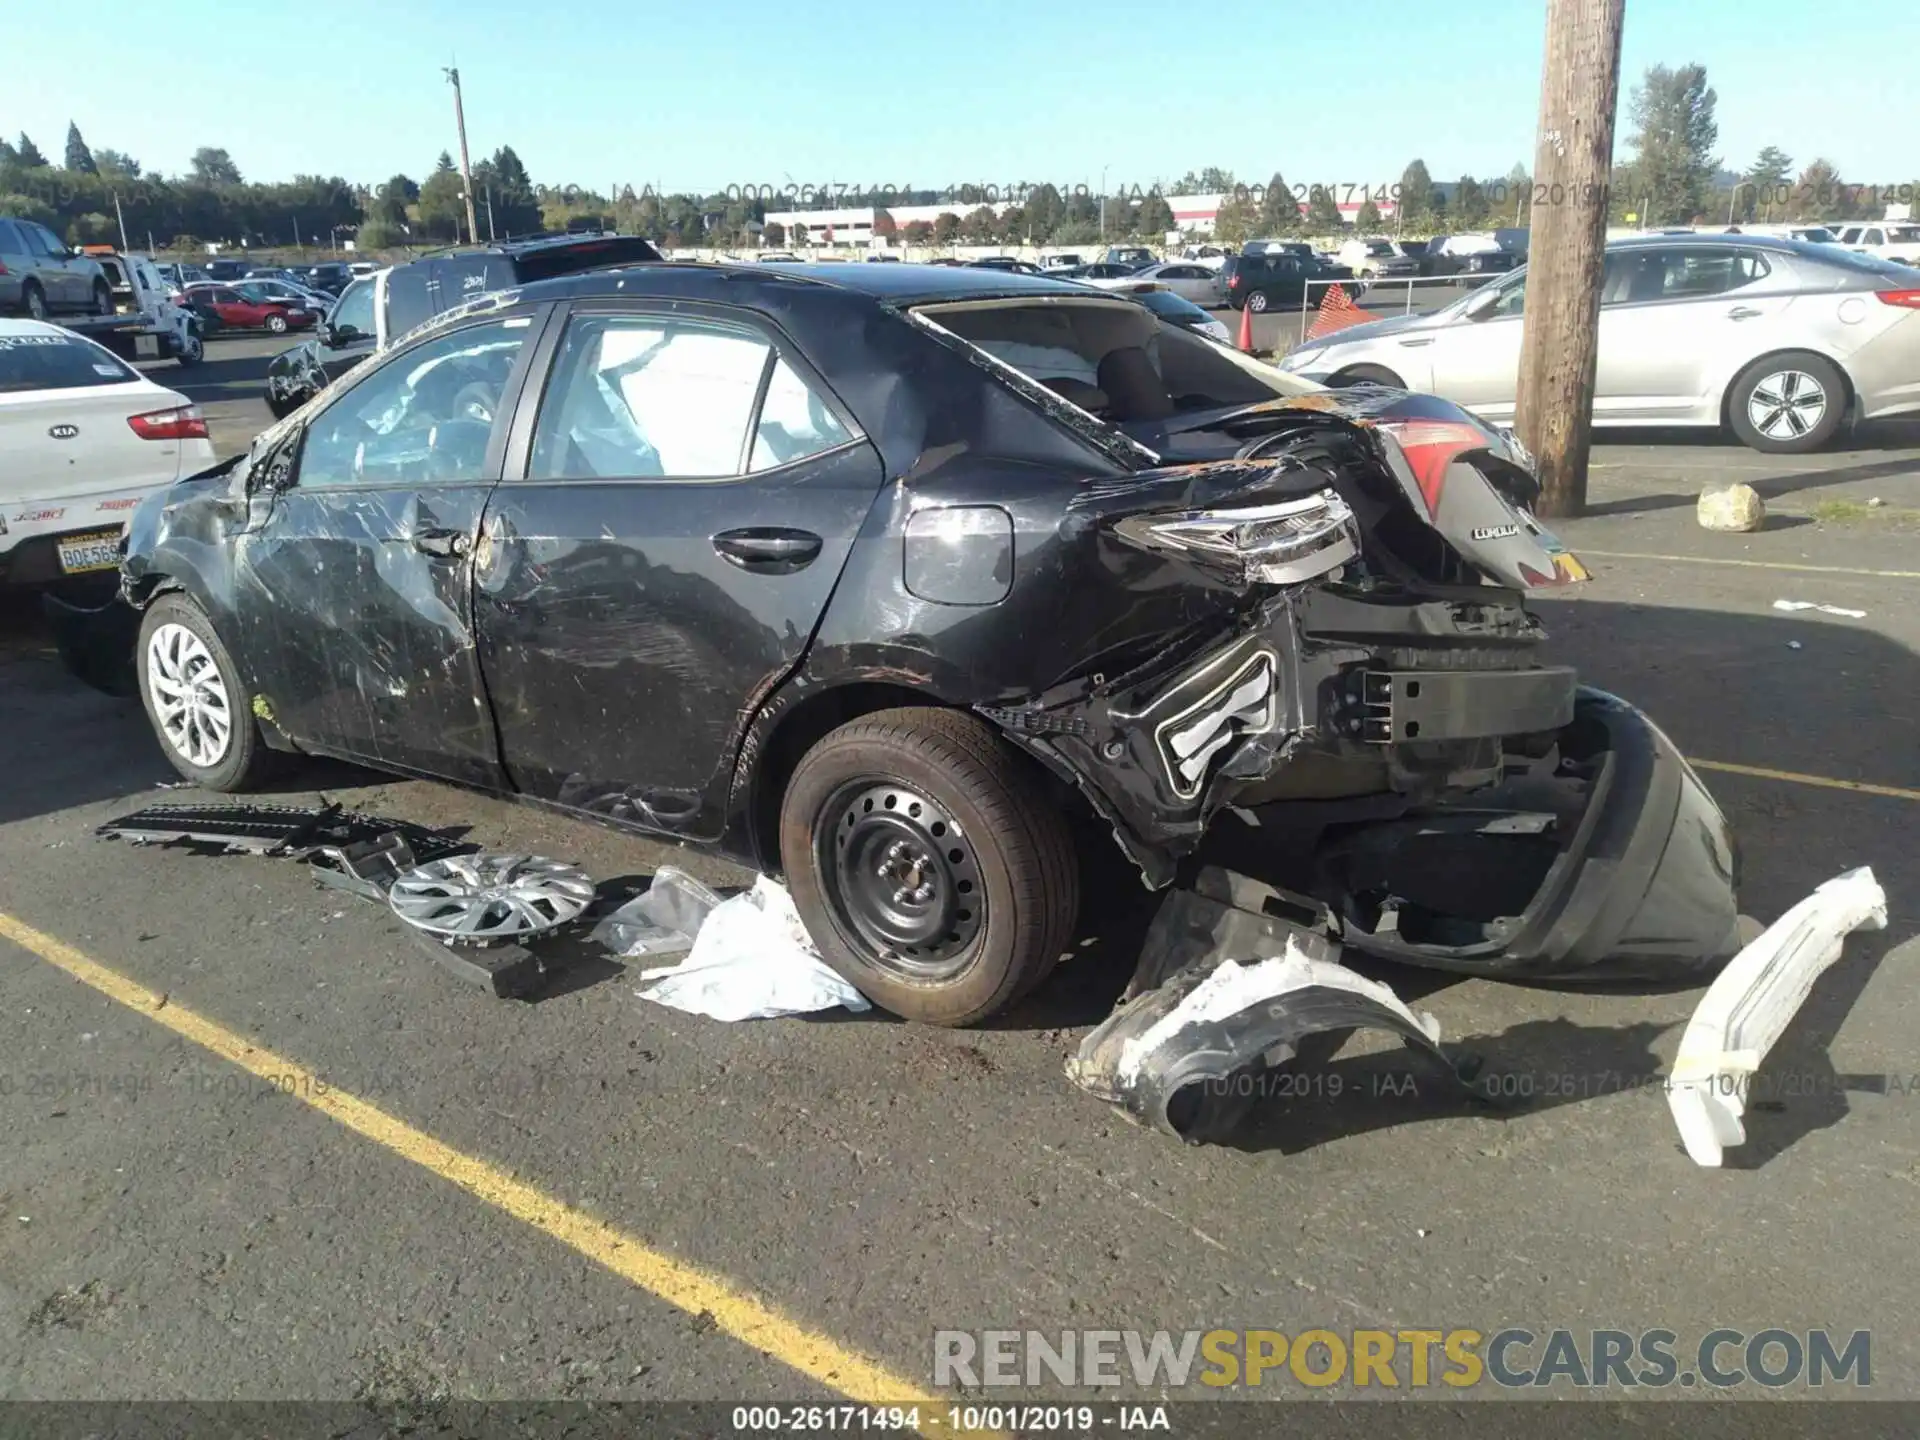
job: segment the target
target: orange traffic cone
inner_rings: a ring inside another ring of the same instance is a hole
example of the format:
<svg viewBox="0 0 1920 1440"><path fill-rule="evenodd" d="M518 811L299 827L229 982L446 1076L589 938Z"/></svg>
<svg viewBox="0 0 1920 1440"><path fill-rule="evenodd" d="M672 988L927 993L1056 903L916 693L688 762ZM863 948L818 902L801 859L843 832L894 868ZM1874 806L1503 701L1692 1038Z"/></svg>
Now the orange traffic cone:
<svg viewBox="0 0 1920 1440"><path fill-rule="evenodd" d="M1252 321L1253 312L1250 305L1243 304L1241 314L1241 323L1237 343L1238 349L1245 353L1252 354L1254 349Z"/></svg>

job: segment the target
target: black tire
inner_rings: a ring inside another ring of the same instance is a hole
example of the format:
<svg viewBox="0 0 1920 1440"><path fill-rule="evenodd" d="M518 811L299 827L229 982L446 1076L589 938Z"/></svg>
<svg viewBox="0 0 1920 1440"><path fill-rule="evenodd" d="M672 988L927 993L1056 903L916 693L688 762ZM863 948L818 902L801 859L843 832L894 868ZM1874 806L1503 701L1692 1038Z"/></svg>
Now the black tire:
<svg viewBox="0 0 1920 1440"><path fill-rule="evenodd" d="M103 281L94 283L92 292L93 314L102 317L112 316L115 312L112 290L109 285Z"/></svg>
<svg viewBox="0 0 1920 1440"><path fill-rule="evenodd" d="M1004 1010L1044 979L1072 938L1079 902L1078 865L1067 820L1017 755L982 721L964 713L933 708L899 708L861 717L829 733L802 757L787 787L780 816L780 846L785 875L801 917L825 959L877 1005L906 1019L944 1026L974 1025ZM874 891L911 884L929 893L905 911L897 888L890 899L909 925L933 924L930 940L899 929L914 945L876 939L875 907L887 902L859 892L868 868L858 862L875 854L887 870L874 869Z"/></svg>
<svg viewBox="0 0 1920 1440"><path fill-rule="evenodd" d="M1728 420L1735 435L1750 448L1769 454L1799 454L1819 449L1832 440L1844 423L1851 395L1845 376L1833 363L1812 352L1788 351L1760 358L1741 372L1728 391Z"/></svg>
<svg viewBox="0 0 1920 1440"><path fill-rule="evenodd" d="M191 368L200 364L204 358L204 342L197 330L190 329L181 341L181 348L174 357L178 365L183 368Z"/></svg>
<svg viewBox="0 0 1920 1440"><path fill-rule="evenodd" d="M1255 290L1249 296L1246 302L1246 307L1257 313L1265 312L1269 307L1269 297L1263 290Z"/></svg>
<svg viewBox="0 0 1920 1440"><path fill-rule="evenodd" d="M235 664L209 620L195 602L179 593L161 596L147 610L140 628L136 654L139 694L161 749L175 769L186 779L205 789L222 792L243 792L257 787L278 768L281 757L266 747ZM155 635L167 626L180 626L196 637L214 664L229 722L229 733L223 752L204 763L197 763L168 736L157 710L150 647Z"/></svg>
<svg viewBox="0 0 1920 1440"><path fill-rule="evenodd" d="M39 321L45 321L50 317L43 290L36 282L25 281L22 288L22 310L27 317Z"/></svg>
<svg viewBox="0 0 1920 1440"><path fill-rule="evenodd" d="M265 402L271 414L276 420L283 419L298 407L298 401L289 402L280 400L272 391L266 391L265 396Z"/></svg>
<svg viewBox="0 0 1920 1440"><path fill-rule="evenodd" d="M1330 377L1327 382L1330 387L1341 388L1363 384L1374 384L1390 388L1404 390L1408 388L1404 380L1392 371L1380 366L1362 364L1349 367Z"/></svg>

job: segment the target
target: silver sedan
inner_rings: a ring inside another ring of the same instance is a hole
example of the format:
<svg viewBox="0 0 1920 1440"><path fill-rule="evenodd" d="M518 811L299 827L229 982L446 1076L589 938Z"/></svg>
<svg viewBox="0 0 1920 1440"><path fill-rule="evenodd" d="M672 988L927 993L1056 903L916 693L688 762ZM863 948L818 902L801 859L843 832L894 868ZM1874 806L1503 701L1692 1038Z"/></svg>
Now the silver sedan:
<svg viewBox="0 0 1920 1440"><path fill-rule="evenodd" d="M1751 448L1772 453L1808 452L1831 440L1852 410L1865 419L1920 411L1920 270L1822 245L1753 236L1668 236L1634 238L1608 245L1603 275L1593 421L1596 426L1662 425L1728 427ZM1526 271L1513 272L1434 312L1364 323L1298 346L1280 361L1283 370L1334 385L1368 382L1436 393L1495 421L1511 421L1515 406Z"/></svg>
<svg viewBox="0 0 1920 1440"><path fill-rule="evenodd" d="M1225 303L1224 289L1218 272L1196 261L1175 260L1149 265L1124 278L1128 281L1152 281L1191 303L1205 307L1218 307Z"/></svg>

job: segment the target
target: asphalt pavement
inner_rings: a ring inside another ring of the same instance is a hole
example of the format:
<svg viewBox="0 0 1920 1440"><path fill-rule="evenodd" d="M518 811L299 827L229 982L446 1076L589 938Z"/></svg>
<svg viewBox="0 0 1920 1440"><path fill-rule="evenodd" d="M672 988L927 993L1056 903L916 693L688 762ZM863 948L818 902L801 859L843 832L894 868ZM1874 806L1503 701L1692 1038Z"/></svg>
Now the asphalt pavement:
<svg viewBox="0 0 1920 1440"><path fill-rule="evenodd" d="M1870 863L1890 894L1890 929L1853 938L1766 1065L1774 1082L1720 1173L1686 1160L1657 1082L1700 991L1526 987L1369 966L1525 1095L1505 1114L1453 1102L1395 1051L1360 1036L1325 1071L1343 1083L1267 1104L1233 1146L1188 1148L1138 1129L1066 1083L1060 1066L1124 984L1152 901L1128 892L1097 896L1072 959L1015 1013L979 1031L943 1032L872 1016L718 1025L637 1000L635 966L585 957L529 1002L497 1001L453 977L376 907L316 888L295 863L100 842L93 826L141 803L182 800L135 704L90 692L63 674L31 612L10 598L0 619L0 1193L0 1394L18 1398L492 1398L805 1400L928 1385L935 1328L1606 1328L1871 1329L1875 1396L1920 1399L1910 1222L1920 1171L1920 995L1920 754L1912 740L1920 696L1920 430L1879 426L1822 456L1772 460L1715 438L1631 434L1595 446L1592 515L1561 528L1597 574L1582 595L1541 605L1557 655L1647 710L1696 759L1739 834L1745 909L1766 922L1845 867ZM676 863L717 884L749 878L704 858L448 788L317 765L293 777L280 802L333 799L577 862L609 882ZM217 340L199 372L159 371L207 408L224 452L264 421L256 382L277 342ZM1730 476L1756 483L1776 513L1760 534L1708 535L1691 518L1700 486ZM1864 620L1771 609L1783 597L1866 611Z"/></svg>

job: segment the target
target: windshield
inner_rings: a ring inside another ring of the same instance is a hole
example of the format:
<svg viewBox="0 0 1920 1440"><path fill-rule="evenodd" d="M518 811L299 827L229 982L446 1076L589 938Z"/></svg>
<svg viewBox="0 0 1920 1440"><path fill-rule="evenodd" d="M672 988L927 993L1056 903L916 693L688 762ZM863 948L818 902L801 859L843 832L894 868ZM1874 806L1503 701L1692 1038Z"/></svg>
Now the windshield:
<svg viewBox="0 0 1920 1440"><path fill-rule="evenodd" d="M1164 421L1173 416L1235 407L1316 391L1319 387L1211 343L1132 302L1071 299L1016 299L926 306L916 312L1096 418L1115 425ZM1157 291L1141 298L1153 304Z"/></svg>
<svg viewBox="0 0 1920 1440"><path fill-rule="evenodd" d="M40 390L70 389L125 383L139 379L138 375L103 348L76 335L29 333L25 334L0 334L0 393L9 394Z"/></svg>

